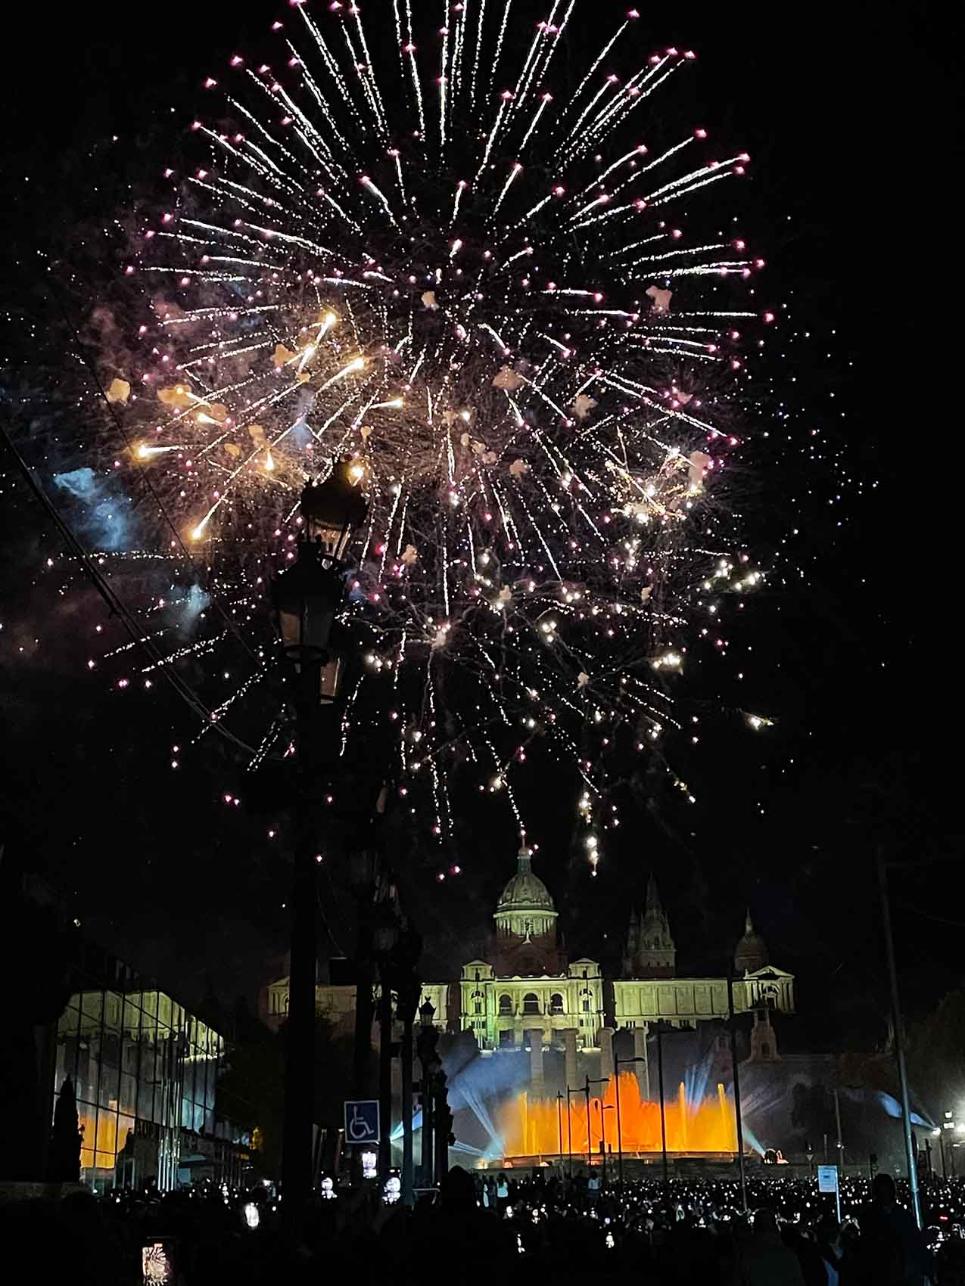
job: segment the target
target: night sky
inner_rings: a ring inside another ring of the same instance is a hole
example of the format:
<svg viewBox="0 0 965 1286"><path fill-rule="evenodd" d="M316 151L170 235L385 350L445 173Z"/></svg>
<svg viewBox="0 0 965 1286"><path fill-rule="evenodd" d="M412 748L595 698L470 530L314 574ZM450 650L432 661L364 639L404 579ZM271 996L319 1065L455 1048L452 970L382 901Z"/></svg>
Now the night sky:
<svg viewBox="0 0 965 1286"><path fill-rule="evenodd" d="M777 5L642 6L640 41L646 50L675 42L698 50L693 109L716 131L746 147L755 161L744 209L768 260L767 295L791 310L778 382L800 408L793 442L762 450L756 537L765 549L787 526L785 507L800 506L800 539L788 556L803 576L764 594L747 629L758 659L758 691L779 722L763 737L712 727L688 771L701 801L689 819L632 809L595 882L573 861L553 793L536 780L531 789L538 868L557 896L570 949L614 962L630 899L641 898L649 870L656 872L675 932L680 972L718 969L750 905L778 963L798 973L801 1016L790 1038L802 1047L829 1048L881 1039L885 1010L871 858L877 845L907 865L893 874L896 937L909 1009L918 1013L960 982L965 899L959 802L961 720L956 335L958 208L951 196L960 106L954 61L963 33L939 22L937 4ZM191 736L193 720L169 691L120 694L87 665L90 631L102 611L89 589L62 596L43 563L61 552L49 523L5 459L2 467L0 633L6 831L19 858L57 883L93 936L191 1000L213 987L225 1002L267 980L284 945L287 872L283 831L269 841L270 818L223 805L222 793L239 789L239 767L220 743L170 772L171 746ZM69 261L75 228L109 214L180 147L203 76L238 48L257 49L276 7L174 0L150 13L110 1L94 7L26 8L3 73L4 278L1 395L22 438L10 392L63 321L41 272L46 256ZM429 943L429 971L454 970L514 866L513 831L488 813L467 818L461 877L437 884L431 862L412 861L402 878L408 902ZM338 929L331 950L351 950L350 934ZM324 900L335 923L337 896L328 888Z"/></svg>

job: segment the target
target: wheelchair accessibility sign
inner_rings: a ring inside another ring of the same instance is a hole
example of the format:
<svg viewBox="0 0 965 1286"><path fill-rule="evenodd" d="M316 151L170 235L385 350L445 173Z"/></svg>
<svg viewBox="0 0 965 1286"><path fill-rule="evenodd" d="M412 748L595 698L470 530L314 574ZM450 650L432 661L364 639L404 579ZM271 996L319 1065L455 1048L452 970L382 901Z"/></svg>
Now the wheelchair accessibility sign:
<svg viewBox="0 0 965 1286"><path fill-rule="evenodd" d="M345 1141L350 1144L378 1144L380 1137L379 1101L375 1100L344 1101Z"/></svg>

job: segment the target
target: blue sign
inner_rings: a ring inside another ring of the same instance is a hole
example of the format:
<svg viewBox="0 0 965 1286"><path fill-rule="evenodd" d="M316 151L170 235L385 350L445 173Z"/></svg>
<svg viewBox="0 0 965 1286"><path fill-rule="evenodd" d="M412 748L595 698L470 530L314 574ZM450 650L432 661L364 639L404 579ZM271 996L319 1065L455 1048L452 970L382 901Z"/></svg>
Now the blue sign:
<svg viewBox="0 0 965 1286"><path fill-rule="evenodd" d="M378 1100L350 1100L344 1102L345 1139L347 1143L356 1145L377 1144L380 1139L380 1117Z"/></svg>

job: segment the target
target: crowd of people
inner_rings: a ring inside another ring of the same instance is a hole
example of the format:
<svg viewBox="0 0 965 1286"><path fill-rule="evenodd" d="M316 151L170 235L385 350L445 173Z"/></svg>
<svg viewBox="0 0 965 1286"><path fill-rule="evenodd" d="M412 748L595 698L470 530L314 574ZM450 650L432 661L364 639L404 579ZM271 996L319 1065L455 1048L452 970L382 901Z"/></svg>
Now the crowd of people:
<svg viewBox="0 0 965 1286"><path fill-rule="evenodd" d="M77 1190L59 1198L11 1199L0 1204L0 1236L7 1262L23 1266L13 1282L69 1282L78 1286L133 1286L144 1282L180 1286L259 1286L263 1283L344 1282L353 1284L453 1279L458 1286L479 1282L531 1282L535 1275L551 1280L624 1281L654 1286L965 1286L965 1180L930 1180L922 1191L925 1231L920 1233L907 1206L908 1194L886 1174L842 1183L840 1223L834 1197L819 1193L813 1180L788 1176L748 1178L746 1212L738 1183L729 1179L634 1180L602 1186L594 1175L489 1173L483 1177L455 1167L437 1192L419 1193L412 1209L398 1199L398 1184L326 1185L296 1222L271 1186L233 1192L211 1185L171 1193L118 1191L99 1197Z"/></svg>

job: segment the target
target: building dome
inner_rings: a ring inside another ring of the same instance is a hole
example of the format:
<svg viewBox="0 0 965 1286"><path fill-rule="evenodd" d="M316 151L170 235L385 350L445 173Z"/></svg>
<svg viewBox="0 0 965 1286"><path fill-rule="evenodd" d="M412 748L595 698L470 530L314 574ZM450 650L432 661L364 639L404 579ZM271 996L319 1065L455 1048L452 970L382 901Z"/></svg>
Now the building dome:
<svg viewBox="0 0 965 1286"><path fill-rule="evenodd" d="M539 910L555 912L554 901L544 883L531 870L531 850L524 847L519 852L516 872L507 883L497 905L497 912L513 910Z"/></svg>
<svg viewBox="0 0 965 1286"><path fill-rule="evenodd" d="M538 937L554 930L557 916L553 900L544 883L531 870L531 850L523 846L518 855L517 870L507 883L498 902L495 917L497 932L500 936Z"/></svg>
<svg viewBox="0 0 965 1286"><path fill-rule="evenodd" d="M736 948L734 961L737 974L742 975L755 972L767 965L769 959L767 946L762 936L755 931L749 910L746 915L745 926L745 931Z"/></svg>

